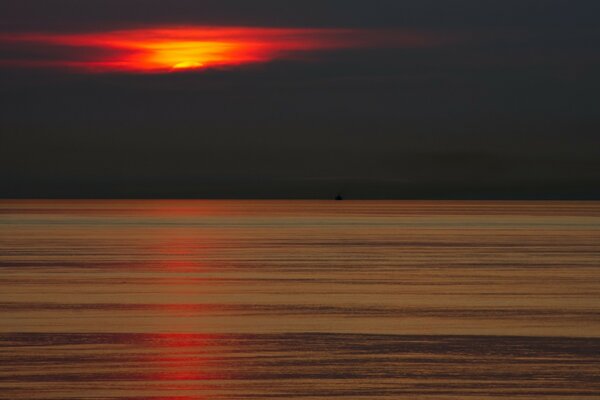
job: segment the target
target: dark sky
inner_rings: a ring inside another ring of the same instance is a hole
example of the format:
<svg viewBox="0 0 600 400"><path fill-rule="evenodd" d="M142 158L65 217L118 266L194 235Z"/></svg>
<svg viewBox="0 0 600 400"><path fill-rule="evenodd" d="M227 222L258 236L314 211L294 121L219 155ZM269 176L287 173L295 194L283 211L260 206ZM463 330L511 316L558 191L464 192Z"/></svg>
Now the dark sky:
<svg viewBox="0 0 600 400"><path fill-rule="evenodd" d="M209 68L180 73L139 74L130 72L86 73L81 71L18 65L13 61L58 56L51 47L32 49L16 44L0 44L0 197L332 197L338 190L351 198L600 198L600 2L596 0L375 0L268 0L1 0L0 5L0 35L37 32L52 33L97 32L165 26L232 26L298 28L345 28L398 35L408 33L441 39L434 46L370 46L322 51L299 58L280 58L265 62L225 68Z"/></svg>

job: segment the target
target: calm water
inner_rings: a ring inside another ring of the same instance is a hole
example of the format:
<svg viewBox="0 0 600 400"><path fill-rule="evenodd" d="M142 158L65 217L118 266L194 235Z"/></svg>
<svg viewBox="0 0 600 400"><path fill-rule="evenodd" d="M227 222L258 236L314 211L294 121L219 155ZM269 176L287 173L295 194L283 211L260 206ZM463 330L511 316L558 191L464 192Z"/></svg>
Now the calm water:
<svg viewBox="0 0 600 400"><path fill-rule="evenodd" d="M156 400L227 399L600 399L600 202L542 202L190 201L1 201L0 206L0 399L152 399Z"/></svg>

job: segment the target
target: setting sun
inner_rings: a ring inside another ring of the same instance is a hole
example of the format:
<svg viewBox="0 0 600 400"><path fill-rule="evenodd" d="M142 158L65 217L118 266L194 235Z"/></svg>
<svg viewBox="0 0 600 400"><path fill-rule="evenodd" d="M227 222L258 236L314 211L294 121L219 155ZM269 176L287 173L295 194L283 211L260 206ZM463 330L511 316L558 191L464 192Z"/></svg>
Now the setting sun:
<svg viewBox="0 0 600 400"><path fill-rule="evenodd" d="M173 65L173 69L194 69L199 68L204 66L204 64L197 61L183 61Z"/></svg>
<svg viewBox="0 0 600 400"><path fill-rule="evenodd" d="M130 58L130 63L144 69L162 69L169 68L182 70L185 69L195 69L210 65L226 64L241 60L239 53L241 49L247 47L241 43L235 43L204 41L170 41L159 41L139 44L139 48L144 50L139 55L135 55Z"/></svg>

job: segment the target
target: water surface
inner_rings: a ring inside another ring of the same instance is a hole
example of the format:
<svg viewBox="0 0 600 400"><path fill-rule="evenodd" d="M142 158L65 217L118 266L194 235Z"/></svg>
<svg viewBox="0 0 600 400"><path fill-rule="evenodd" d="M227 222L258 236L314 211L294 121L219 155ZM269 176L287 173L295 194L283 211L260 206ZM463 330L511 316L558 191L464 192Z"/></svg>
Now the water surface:
<svg viewBox="0 0 600 400"><path fill-rule="evenodd" d="M530 399L591 399L600 397L600 203L592 202L163 201L1 201L0 206L0 398L21 399L320 399L341 398L364 399Z"/></svg>

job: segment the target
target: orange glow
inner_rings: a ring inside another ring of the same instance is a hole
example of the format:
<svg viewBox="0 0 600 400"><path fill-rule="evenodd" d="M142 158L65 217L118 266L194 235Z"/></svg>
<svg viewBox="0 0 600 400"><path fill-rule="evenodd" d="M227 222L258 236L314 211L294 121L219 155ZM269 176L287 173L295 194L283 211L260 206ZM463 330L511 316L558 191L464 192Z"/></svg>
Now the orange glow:
<svg viewBox="0 0 600 400"><path fill-rule="evenodd" d="M421 34L378 32L361 30L339 29L261 28L226 27L170 27L166 28L125 30L96 33L79 33L57 34L25 33L0 35L0 43L19 46L20 50L30 49L33 55L25 60L0 60L0 64L14 66L72 68L89 72L136 72L159 73L207 68L237 66L254 63L267 62L279 59L297 59L310 52L338 49L387 45L397 45L412 47L434 44L440 40ZM43 49L38 57L34 56L39 49ZM52 56L54 48L58 56Z"/></svg>

